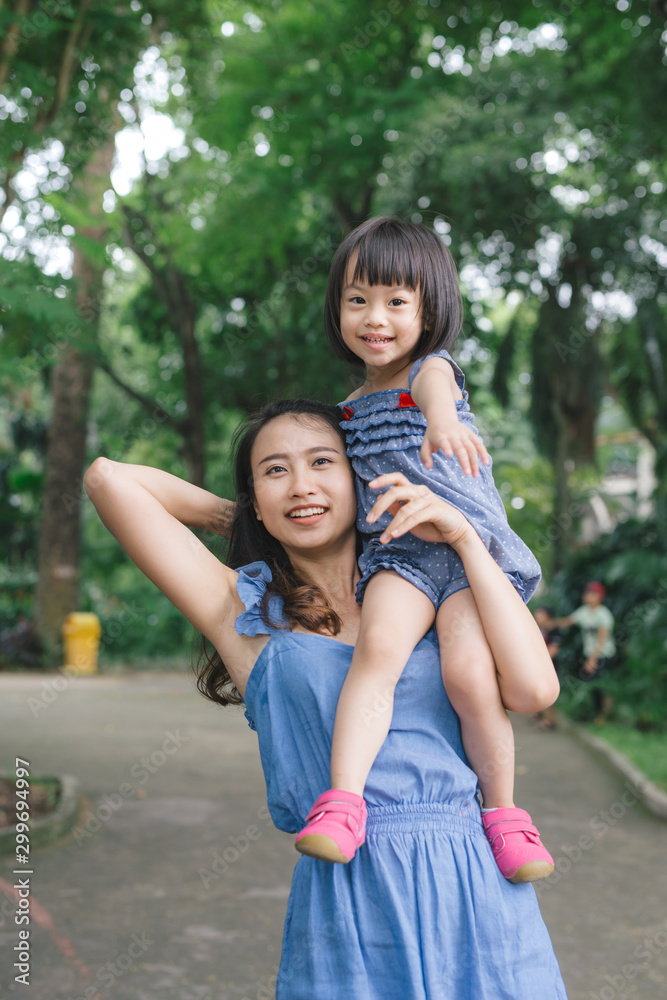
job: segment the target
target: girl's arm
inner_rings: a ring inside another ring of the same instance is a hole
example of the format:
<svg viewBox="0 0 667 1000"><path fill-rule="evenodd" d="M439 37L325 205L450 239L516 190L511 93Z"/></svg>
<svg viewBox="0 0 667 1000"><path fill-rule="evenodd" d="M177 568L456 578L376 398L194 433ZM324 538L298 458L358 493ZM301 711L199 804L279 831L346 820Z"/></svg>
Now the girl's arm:
<svg viewBox="0 0 667 1000"><path fill-rule="evenodd" d="M457 456L466 475L478 476L480 455L484 464L489 464L489 457L483 442L468 426L459 422L456 407L456 391L460 395L451 365L444 358L431 358L425 361L414 379L412 397L426 419L427 427L420 453L425 467L430 469L433 464L432 453L443 450L448 457Z"/></svg>
<svg viewBox="0 0 667 1000"><path fill-rule="evenodd" d="M236 574L217 559L186 525L222 534L228 530L234 505L159 469L116 462L101 457L95 460L84 476L84 486L102 521L142 572L155 584L195 628L209 638L221 654L237 688L242 691L255 659L267 637L261 637L259 642L238 636L233 627L236 616L244 609L236 591Z"/></svg>
<svg viewBox="0 0 667 1000"><path fill-rule="evenodd" d="M375 521L385 510L396 516L380 537L380 541L385 543L409 531L425 541L446 542L456 550L462 561L496 665L499 686L505 708L522 713L543 710L558 698L559 684L554 666L536 621L511 583L495 561L473 527L457 509L436 496L425 486L412 486L400 472L377 477L369 485L373 488L391 487L378 498L371 512Z"/></svg>

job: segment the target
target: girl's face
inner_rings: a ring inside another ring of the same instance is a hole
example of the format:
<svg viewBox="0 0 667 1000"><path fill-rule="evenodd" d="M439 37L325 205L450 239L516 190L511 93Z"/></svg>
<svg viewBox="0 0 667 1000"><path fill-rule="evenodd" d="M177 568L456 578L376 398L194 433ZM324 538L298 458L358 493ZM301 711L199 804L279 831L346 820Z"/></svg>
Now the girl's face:
<svg viewBox="0 0 667 1000"><path fill-rule="evenodd" d="M306 552L310 555L332 551L348 544L356 545L355 526L357 507L353 476L340 436L324 421L315 417L284 415L265 425L257 436L251 452L255 512L270 534L282 544L288 555Z"/></svg>
<svg viewBox="0 0 667 1000"><path fill-rule="evenodd" d="M422 307L420 292L403 285L370 285L365 279L353 277L356 260L353 256L348 265L341 300L340 328L345 345L370 368L389 368L403 365L411 358L422 332Z"/></svg>

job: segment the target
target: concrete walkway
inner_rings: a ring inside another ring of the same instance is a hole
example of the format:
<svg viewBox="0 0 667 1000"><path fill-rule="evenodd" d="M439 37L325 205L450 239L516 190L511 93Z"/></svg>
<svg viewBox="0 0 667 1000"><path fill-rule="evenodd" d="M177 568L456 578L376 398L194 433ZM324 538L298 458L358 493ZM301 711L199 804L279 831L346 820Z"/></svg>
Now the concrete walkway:
<svg viewBox="0 0 667 1000"><path fill-rule="evenodd" d="M12 768L15 756L30 761L32 773L71 773L79 779L87 803L74 835L31 856L31 985L15 984L12 951L18 940L14 897L0 892L0 996L45 1000L261 1000L273 997L286 900L296 855L290 837L275 830L268 820L255 734L248 729L239 710L221 710L203 700L189 678L171 674L137 674L124 677L76 678L0 674L0 767ZM633 792L565 732L538 733L525 718L516 717L518 802L532 813L556 859L558 872L538 887L540 903L553 938L571 1000L659 1000L667 995L667 826L643 810ZM18 880L11 859L0 864L0 877L8 887Z"/></svg>

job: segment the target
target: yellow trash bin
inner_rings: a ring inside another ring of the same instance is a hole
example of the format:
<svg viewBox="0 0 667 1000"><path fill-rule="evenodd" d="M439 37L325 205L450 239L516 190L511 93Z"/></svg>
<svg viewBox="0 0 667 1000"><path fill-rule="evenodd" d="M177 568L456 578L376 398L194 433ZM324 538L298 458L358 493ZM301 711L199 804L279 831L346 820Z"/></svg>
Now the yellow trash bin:
<svg viewBox="0 0 667 1000"><path fill-rule="evenodd" d="M74 612L67 615L62 627L62 632L64 643L64 652L65 668L69 673L78 674L94 674L97 670L97 663L101 626L98 616L93 613Z"/></svg>

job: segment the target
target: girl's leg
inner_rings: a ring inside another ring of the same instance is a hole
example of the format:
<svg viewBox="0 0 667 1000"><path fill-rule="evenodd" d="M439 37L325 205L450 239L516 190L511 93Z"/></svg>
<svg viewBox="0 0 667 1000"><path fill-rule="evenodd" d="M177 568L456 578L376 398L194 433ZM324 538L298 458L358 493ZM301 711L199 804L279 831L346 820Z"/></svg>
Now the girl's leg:
<svg viewBox="0 0 667 1000"><path fill-rule="evenodd" d="M433 604L427 596L403 578L391 571L379 571L369 582L364 593L360 630L351 665L338 702L333 735L331 763L331 783L333 789L343 789L361 796L371 767L389 730L393 709L394 689L415 646L433 624L435 613Z"/></svg>
<svg viewBox="0 0 667 1000"><path fill-rule="evenodd" d="M512 727L501 698L495 664L471 589L464 589L449 597L438 610L436 624L440 644L443 679L448 696L461 722L462 739L469 761L478 778L483 797L483 825L497 863L503 875L513 882L535 881L550 875L554 868L553 860L540 841L539 833L528 814L513 805L514 767L514 744Z"/></svg>
<svg viewBox="0 0 667 1000"><path fill-rule="evenodd" d="M444 685L450 701L460 720L463 746L471 766L477 775L485 808L512 807L514 786L514 743L512 726L501 699L494 662L471 590L466 588L450 596L437 611L436 626L440 646Z"/></svg>

